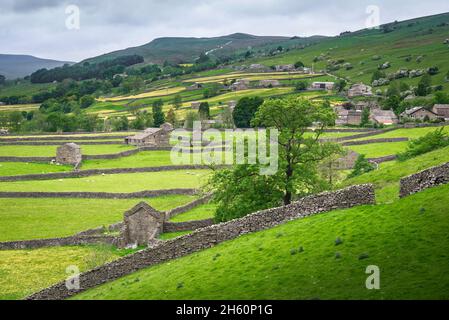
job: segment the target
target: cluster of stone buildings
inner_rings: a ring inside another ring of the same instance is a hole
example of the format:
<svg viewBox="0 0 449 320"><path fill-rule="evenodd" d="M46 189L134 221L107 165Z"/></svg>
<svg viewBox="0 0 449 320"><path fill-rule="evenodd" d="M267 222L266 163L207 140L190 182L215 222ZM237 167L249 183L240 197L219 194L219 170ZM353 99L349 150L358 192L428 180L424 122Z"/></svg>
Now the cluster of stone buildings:
<svg viewBox="0 0 449 320"><path fill-rule="evenodd" d="M383 110L375 103L361 102L356 104L354 108L349 108L342 105L339 105L334 108L337 114L337 118L336 125L352 125L356 126L361 125L363 116L364 109L370 109L370 114L369 119L370 121L379 125L393 125L398 123L398 118L394 112L390 110Z"/></svg>
<svg viewBox="0 0 449 320"><path fill-rule="evenodd" d="M435 104L431 110L427 108L418 106L407 110L401 114L401 118L405 120L433 121L440 119L444 121L449 121L449 104Z"/></svg>

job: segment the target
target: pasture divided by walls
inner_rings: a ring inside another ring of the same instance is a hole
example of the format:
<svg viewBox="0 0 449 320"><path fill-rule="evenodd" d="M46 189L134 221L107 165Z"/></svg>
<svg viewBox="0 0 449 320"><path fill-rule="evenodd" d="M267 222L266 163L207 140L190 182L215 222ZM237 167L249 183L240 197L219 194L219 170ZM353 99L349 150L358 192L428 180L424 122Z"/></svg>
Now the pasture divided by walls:
<svg viewBox="0 0 449 320"><path fill-rule="evenodd" d="M147 267L185 256L204 249L210 248L222 242L234 239L242 235L271 228L289 221L321 213L338 209L350 208L355 206L375 204L374 186L370 185L360 185L333 192L328 192L304 198L288 206L270 209L258 212L236 220L200 229L188 235L160 243L154 247L144 250L80 275L80 290L68 290L64 281L27 298L31 300L60 300L68 298L78 293L121 277Z"/></svg>

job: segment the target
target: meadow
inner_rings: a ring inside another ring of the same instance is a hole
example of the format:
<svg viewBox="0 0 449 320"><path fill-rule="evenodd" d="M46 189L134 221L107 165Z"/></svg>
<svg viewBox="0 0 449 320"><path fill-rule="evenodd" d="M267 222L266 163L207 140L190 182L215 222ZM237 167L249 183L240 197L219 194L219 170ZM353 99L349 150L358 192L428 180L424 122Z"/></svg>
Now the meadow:
<svg viewBox="0 0 449 320"><path fill-rule="evenodd" d="M352 150L360 154L364 154L368 158L378 158L386 156L395 155L402 152L406 150L409 142L393 142L391 143L379 143L362 145L352 146L348 147L348 149Z"/></svg>
<svg viewBox="0 0 449 320"><path fill-rule="evenodd" d="M0 300L17 300L22 299L36 291L41 290L53 284L66 279L69 274L65 272L68 266L77 266L81 272L87 271L123 256L126 252L103 246L79 246L77 247L68 247L46 248L34 250L0 251Z"/></svg>
<svg viewBox="0 0 449 320"><path fill-rule="evenodd" d="M26 146L6 145L4 146L0 146L0 156L5 157L52 157L56 156L56 151L59 146ZM92 155L113 154L135 149L135 147L122 144L115 145L85 145L81 146L82 154L88 155Z"/></svg>
<svg viewBox="0 0 449 320"><path fill-rule="evenodd" d="M75 199L42 198L38 199L0 199L0 238L0 242L67 237L86 230L109 225L122 221L124 212L143 201L160 211L166 211L187 204L197 198L193 196L176 195L147 199Z"/></svg>
<svg viewBox="0 0 449 320"><path fill-rule="evenodd" d="M373 171L357 177L345 181L338 187L368 183L375 184L377 201L381 203L386 203L397 200L399 196L399 181L401 178L444 163L449 162L449 148L447 147L407 160L403 162L393 161L381 164L379 170Z"/></svg>
<svg viewBox="0 0 449 320"><path fill-rule="evenodd" d="M0 182L0 191L19 192L99 192L125 193L136 192L147 190L162 190L182 188L199 188L205 183L210 172L209 170L181 170L179 171L153 172L149 173L119 174L94 176L83 178L77 178L54 180L31 181L9 182Z"/></svg>
<svg viewBox="0 0 449 320"><path fill-rule="evenodd" d="M0 162L0 176L12 176L34 174L44 174L58 172L67 172L73 170L72 166L59 165L43 163L34 163L12 162Z"/></svg>

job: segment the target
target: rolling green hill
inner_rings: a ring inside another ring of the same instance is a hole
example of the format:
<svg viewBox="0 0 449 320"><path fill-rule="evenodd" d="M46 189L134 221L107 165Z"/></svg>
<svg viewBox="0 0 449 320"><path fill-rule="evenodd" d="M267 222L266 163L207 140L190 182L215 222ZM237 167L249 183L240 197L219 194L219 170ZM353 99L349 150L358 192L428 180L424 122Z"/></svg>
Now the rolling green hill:
<svg viewBox="0 0 449 320"><path fill-rule="evenodd" d="M181 38L169 37L156 39L149 43L142 46L126 49L106 54L101 56L85 60L92 63L115 58L124 55L132 55L136 54L144 57L147 62L162 64L166 60L172 62L192 62L202 54L207 52L216 56L221 56L234 53L240 51L247 51L249 46L255 49L265 47L271 47L275 48L278 46L292 47L296 45L302 45L317 41L322 38L318 36L309 38L294 38L270 36L257 36L239 33L224 36L211 38Z"/></svg>
<svg viewBox="0 0 449 320"><path fill-rule="evenodd" d="M338 76L344 77L353 82L362 82L370 84L372 76L380 64L390 62L391 67L383 70L386 74L393 73L403 68L408 69L425 69L435 66L441 71L433 77L433 84L444 84L445 88L449 88L449 82L445 82L445 77L449 69L449 44L444 43L449 37L449 13L437 15L384 25L380 28L370 30L366 29L336 37L323 39L317 44L301 50L293 50L287 53L271 58L258 58L250 61L254 63L261 63L267 66L290 63L294 63L300 60L309 66L314 65L315 71L336 68L330 72ZM420 78L402 79L412 85L416 85ZM345 66L346 62L350 64L347 71Z"/></svg>

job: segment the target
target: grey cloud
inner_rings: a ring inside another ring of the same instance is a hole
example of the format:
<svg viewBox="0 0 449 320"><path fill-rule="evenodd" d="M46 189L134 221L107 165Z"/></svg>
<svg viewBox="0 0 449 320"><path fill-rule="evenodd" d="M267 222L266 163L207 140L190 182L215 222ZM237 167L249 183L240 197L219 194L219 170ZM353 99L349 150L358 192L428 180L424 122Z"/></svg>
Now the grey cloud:
<svg viewBox="0 0 449 320"><path fill-rule="evenodd" d="M216 36L237 32L243 32L261 35L299 35L303 36L319 34L334 35L346 30L355 30L363 28L367 16L365 12L367 5L375 4L381 8L381 23L449 11L449 1L429 0L425 2L418 0L398 0L317 0L313 1L295 0L150 0L129 0L125 1L113 0L69 0L65 1L51 0L1 0L0 5L0 43L8 45L1 48L1 53L22 53L63 60L79 60L110 51L143 44L157 37L170 36L194 36L199 37ZM65 7L69 4L78 5L81 11L81 28L78 32L65 29Z"/></svg>

